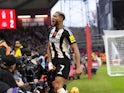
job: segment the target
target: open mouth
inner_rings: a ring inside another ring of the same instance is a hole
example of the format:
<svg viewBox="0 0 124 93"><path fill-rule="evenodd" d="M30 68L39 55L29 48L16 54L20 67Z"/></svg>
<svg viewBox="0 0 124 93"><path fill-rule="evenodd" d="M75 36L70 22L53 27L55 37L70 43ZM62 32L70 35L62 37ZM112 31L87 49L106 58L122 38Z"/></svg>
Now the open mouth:
<svg viewBox="0 0 124 93"><path fill-rule="evenodd" d="M52 23L55 23L55 20L52 20Z"/></svg>

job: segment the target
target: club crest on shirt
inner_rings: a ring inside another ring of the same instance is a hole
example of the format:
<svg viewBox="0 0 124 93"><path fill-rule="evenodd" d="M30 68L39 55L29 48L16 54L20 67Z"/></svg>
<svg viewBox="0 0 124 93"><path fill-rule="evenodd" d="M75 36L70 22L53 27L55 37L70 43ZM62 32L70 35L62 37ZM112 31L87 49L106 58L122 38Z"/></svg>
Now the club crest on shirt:
<svg viewBox="0 0 124 93"><path fill-rule="evenodd" d="M55 37L57 33L56 30L53 34L54 38Z"/></svg>
<svg viewBox="0 0 124 93"><path fill-rule="evenodd" d="M76 42L76 40L72 34L70 37L69 35L69 38L71 42L72 43Z"/></svg>

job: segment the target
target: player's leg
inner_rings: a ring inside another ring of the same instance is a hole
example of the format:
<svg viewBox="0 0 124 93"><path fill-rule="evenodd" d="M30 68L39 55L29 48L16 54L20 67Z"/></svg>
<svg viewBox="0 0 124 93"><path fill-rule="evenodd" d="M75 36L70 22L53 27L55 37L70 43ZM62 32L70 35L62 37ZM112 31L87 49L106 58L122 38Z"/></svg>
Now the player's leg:
<svg viewBox="0 0 124 93"><path fill-rule="evenodd" d="M62 86L64 86L66 82L66 79L68 79L68 77L70 70L70 60L66 59L63 59L56 61L60 63L56 65L56 73L57 73L54 81L53 82L54 90L58 93L66 93L66 89Z"/></svg>
<svg viewBox="0 0 124 93"><path fill-rule="evenodd" d="M66 93L66 91L63 87L65 83L65 79L63 77L57 76L53 82L54 90L56 93Z"/></svg>

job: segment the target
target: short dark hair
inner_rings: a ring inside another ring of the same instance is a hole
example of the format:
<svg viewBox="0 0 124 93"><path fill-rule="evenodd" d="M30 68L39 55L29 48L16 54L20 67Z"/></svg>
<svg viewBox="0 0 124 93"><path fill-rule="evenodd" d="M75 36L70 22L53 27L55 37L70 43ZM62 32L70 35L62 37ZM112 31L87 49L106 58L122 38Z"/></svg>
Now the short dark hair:
<svg viewBox="0 0 124 93"><path fill-rule="evenodd" d="M2 60L3 65L8 67L17 63L17 62L16 58L12 55L6 55L8 56L4 56L3 55Z"/></svg>
<svg viewBox="0 0 124 93"><path fill-rule="evenodd" d="M62 12L58 11L55 13L58 13L61 17L62 15L63 20L65 20L65 14Z"/></svg>

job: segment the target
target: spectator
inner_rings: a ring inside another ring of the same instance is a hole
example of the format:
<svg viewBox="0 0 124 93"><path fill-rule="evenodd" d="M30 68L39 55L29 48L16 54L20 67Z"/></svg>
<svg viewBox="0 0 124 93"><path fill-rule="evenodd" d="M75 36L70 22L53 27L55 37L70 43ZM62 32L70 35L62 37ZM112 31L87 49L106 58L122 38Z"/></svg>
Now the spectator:
<svg viewBox="0 0 124 93"><path fill-rule="evenodd" d="M0 56L3 56L11 54L10 53L10 48L7 44L5 40L1 39L0 42Z"/></svg>
<svg viewBox="0 0 124 93"><path fill-rule="evenodd" d="M16 65L16 60L14 56L12 55L7 55L9 56L2 57L2 61L0 71L0 84L4 84L4 86L0 86L0 89L4 87L6 89L4 91L7 90L8 88L12 88L17 87L17 86L12 73L14 72ZM1 92L0 93L2 93L3 92L3 91L4 90L1 90L0 91L2 91L2 92Z"/></svg>
<svg viewBox="0 0 124 93"><path fill-rule="evenodd" d="M14 56L17 57L21 57L22 55L22 50L21 50L23 47L20 41L16 41L15 44L15 52Z"/></svg>

